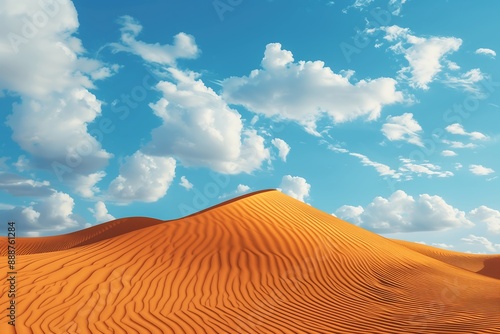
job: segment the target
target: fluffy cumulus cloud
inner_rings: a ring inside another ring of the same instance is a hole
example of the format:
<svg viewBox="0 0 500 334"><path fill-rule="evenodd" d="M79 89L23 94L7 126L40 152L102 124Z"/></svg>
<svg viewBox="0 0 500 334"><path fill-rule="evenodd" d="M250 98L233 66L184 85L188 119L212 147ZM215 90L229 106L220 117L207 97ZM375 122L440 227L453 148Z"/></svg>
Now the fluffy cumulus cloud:
<svg viewBox="0 0 500 334"><path fill-rule="evenodd" d="M200 52L194 39L191 35L186 34L182 32L174 36L174 42L171 46L170 44L162 45L158 43L150 44L144 42L136 39L144 27L136 20L129 16L122 16L118 21L121 26L121 39L120 43L112 43L111 46L115 52L129 52L137 55L149 62L164 65L175 65L177 59L184 58L192 59L197 57Z"/></svg>
<svg viewBox="0 0 500 334"><path fill-rule="evenodd" d="M23 2L8 0L3 2L0 14L0 30L8 33L0 35L0 90L19 97L18 102L14 103L11 114L7 116L7 124L12 130L12 138L23 150L31 155L31 164L36 167L53 170L61 177L68 172L72 175L87 175L103 168L111 156L87 130L87 125L95 120L101 114L101 102L88 90L95 87L94 80L106 78L117 70L116 66L107 67L98 61L84 57L85 51L80 40L74 36L79 25L76 10L72 2L67 0L49 1L28 0Z"/></svg>
<svg viewBox="0 0 500 334"><path fill-rule="evenodd" d="M155 103L150 105L154 112L163 122L162 126L152 131L152 140L147 146L146 150L153 155L168 155L173 156L185 166L204 166L221 173L234 174L243 172L248 173L260 168L263 162L270 159L269 149L265 147L264 138L257 134L255 130L244 128L240 114L235 110L230 108L220 96L198 79L198 74L191 72L185 72L171 68L169 71L176 83L162 81L156 86L163 95L161 99Z"/></svg>
<svg viewBox="0 0 500 334"><path fill-rule="evenodd" d="M128 203L133 201L150 202L155 202L165 195L175 175L176 162L173 158L167 157L150 156L140 151L136 151L133 155L126 158L120 169L120 174L111 183L108 190L109 199L117 202Z"/></svg>
<svg viewBox="0 0 500 334"><path fill-rule="evenodd" d="M229 103L241 105L253 112L270 117L295 121L303 125L308 132L318 135L316 128L316 121L323 115L327 115L336 123L345 122L361 117L371 120L378 118L384 106L404 101L403 94L396 89L396 81L391 78L382 78L362 80L355 83L349 82L353 71L347 71L344 75L335 73L321 61L301 61L295 62L291 51L283 50L280 43L272 43L267 45L261 64L262 68L253 70L248 76L228 78L222 81L223 91L222 95Z"/></svg>
<svg viewBox="0 0 500 334"><path fill-rule="evenodd" d="M493 169L479 165L475 165L473 164L469 166L469 170L472 174L482 176L489 175L495 172Z"/></svg>
<svg viewBox="0 0 500 334"><path fill-rule="evenodd" d="M250 189L250 187L246 185L242 184L240 184L237 186L236 193L238 194L242 194L248 192Z"/></svg>
<svg viewBox="0 0 500 334"><path fill-rule="evenodd" d="M491 56L489 57L495 58L496 56L496 52L494 50L487 48L479 48L474 52L477 54Z"/></svg>
<svg viewBox="0 0 500 334"><path fill-rule="evenodd" d="M453 37L435 37L424 38L413 35L409 29L394 25L380 28L385 32L385 40L393 44L388 48L397 54L401 54L408 62L408 66L401 69L399 73L401 77L407 79L410 85L415 88L428 89L430 84L435 78L438 73L442 71L443 65L446 61L446 56L458 50L462 43L461 39ZM369 29L367 33L374 33L376 29Z"/></svg>
<svg viewBox="0 0 500 334"><path fill-rule="evenodd" d="M474 225L467 217L465 212L459 210L446 203L444 199L438 196L434 196L427 194L422 194L415 198L405 193L404 191L398 190L387 198L377 197L369 204L366 207L345 205L339 208L335 213L338 217L344 219L360 226L379 233L411 232L422 231L435 231L444 230L457 227Z"/></svg>
<svg viewBox="0 0 500 334"><path fill-rule="evenodd" d="M272 140L272 144L278 149L278 154L281 159L285 162L288 154L289 153L291 148L290 147L285 141L279 138L276 138Z"/></svg>
<svg viewBox="0 0 500 334"><path fill-rule="evenodd" d="M280 186L278 190L300 201L304 202L307 197L309 197L309 193L311 187L304 178L297 176L285 175L282 179Z"/></svg>
<svg viewBox="0 0 500 334"><path fill-rule="evenodd" d="M89 210L93 215L96 221L96 223L101 223L110 221L115 220L115 217L110 214L109 213L106 206L104 202L100 201L99 201L95 204L94 208L90 208Z"/></svg>
<svg viewBox="0 0 500 334"><path fill-rule="evenodd" d="M409 143L414 144L418 146L423 146L420 136L422 129L418 122L414 119L412 113L404 113L403 115L397 116L389 116L386 121L386 122L382 127L382 132L386 138L392 141L405 141Z"/></svg>
<svg viewBox="0 0 500 334"><path fill-rule="evenodd" d="M193 188L193 185L185 176L181 176L180 183L178 184L187 190L189 190Z"/></svg>
<svg viewBox="0 0 500 334"><path fill-rule="evenodd" d="M76 193L85 198L91 198L101 191L99 187L95 185L100 182L106 175L106 173L102 171L97 172L88 175L78 175L73 178L70 182L73 186Z"/></svg>
<svg viewBox="0 0 500 334"><path fill-rule="evenodd" d="M0 210L0 218L3 221L13 221L24 222L20 229L20 234L26 236L36 236L42 234L51 234L69 229L73 229L78 227L79 223L74 214L73 210L75 203L72 197L66 193L54 191L51 195L44 198L27 206L19 206L5 210Z"/></svg>
<svg viewBox="0 0 500 334"><path fill-rule="evenodd" d="M471 220L487 224L487 228L489 232L496 234L500 234L500 211L492 209L486 206L481 206L469 212L469 216Z"/></svg>
<svg viewBox="0 0 500 334"><path fill-rule="evenodd" d="M467 132L462 125L458 123L454 123L454 124L449 125L444 129L448 132L452 134L466 136L474 140L487 140L488 138L487 136L482 133L476 131L472 132Z"/></svg>

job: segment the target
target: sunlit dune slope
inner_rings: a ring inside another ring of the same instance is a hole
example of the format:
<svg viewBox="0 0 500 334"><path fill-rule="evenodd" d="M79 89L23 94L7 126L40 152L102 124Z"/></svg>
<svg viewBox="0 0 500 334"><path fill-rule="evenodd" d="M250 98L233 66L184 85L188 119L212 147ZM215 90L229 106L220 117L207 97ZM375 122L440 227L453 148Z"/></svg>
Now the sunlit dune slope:
<svg viewBox="0 0 500 334"><path fill-rule="evenodd" d="M445 262L404 245L369 232L275 191L268 191L251 195L176 221L143 224L140 218L124 223L105 224L91 232L87 229L72 235L79 240L87 240L85 244L58 240L62 250L56 252L48 237L34 249L17 258L17 333L340 333L498 333L500 329L500 281ZM1 294L2 305L7 305L6 293L7 285L3 282ZM2 256L0 267L6 273L6 258ZM0 333L7 332L6 320L1 322ZM109 234L100 239L98 231Z"/></svg>

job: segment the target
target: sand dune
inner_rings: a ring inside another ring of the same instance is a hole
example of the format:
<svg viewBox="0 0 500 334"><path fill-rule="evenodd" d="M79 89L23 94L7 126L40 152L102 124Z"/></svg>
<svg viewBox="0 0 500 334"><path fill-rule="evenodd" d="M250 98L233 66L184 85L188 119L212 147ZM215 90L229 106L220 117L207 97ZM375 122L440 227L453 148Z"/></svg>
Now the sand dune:
<svg viewBox="0 0 500 334"><path fill-rule="evenodd" d="M496 259L448 252L387 239L343 221L275 191L266 191L246 196L188 217L166 222L144 218L122 219L78 232L58 237L18 239L21 254L18 259L17 333L333 333L500 333L500 281L494 272L490 275L481 274L487 260ZM6 305L7 283L3 282L0 289L2 305ZM0 333L8 333L5 319L0 325ZM0 268L6 273L6 257L1 257Z"/></svg>
<svg viewBox="0 0 500 334"><path fill-rule="evenodd" d="M392 240L395 242L422 254L452 265L461 268L484 275L498 279L500 279L500 255L469 254L447 250L401 240Z"/></svg>

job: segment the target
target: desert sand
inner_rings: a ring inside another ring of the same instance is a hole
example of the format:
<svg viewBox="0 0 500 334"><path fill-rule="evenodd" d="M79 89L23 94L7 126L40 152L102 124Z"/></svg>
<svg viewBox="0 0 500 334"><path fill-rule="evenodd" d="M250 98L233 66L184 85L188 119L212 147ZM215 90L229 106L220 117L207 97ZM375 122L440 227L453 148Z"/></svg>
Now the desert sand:
<svg viewBox="0 0 500 334"><path fill-rule="evenodd" d="M1 316L0 333L156 333L359 333L500 333L500 255L475 255L452 252L413 243L388 239L353 225L273 190L250 194L178 220L166 221L138 217L117 220L70 234L51 237L17 239L17 308L16 331ZM7 273L6 238L0 238L0 271ZM1 287L1 304L6 316L8 285L4 278Z"/></svg>

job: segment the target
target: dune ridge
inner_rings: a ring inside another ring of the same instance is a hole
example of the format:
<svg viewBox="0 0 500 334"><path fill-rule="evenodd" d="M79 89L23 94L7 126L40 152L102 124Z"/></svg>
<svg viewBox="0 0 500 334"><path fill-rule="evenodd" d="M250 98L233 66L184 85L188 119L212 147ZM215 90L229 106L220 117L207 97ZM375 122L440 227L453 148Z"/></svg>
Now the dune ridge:
<svg viewBox="0 0 500 334"><path fill-rule="evenodd" d="M19 240L23 255L18 255L17 333L321 333L498 333L500 329L500 279L481 274L480 262L497 258L475 257L461 266L460 256L438 255L439 251L407 245L403 242L387 239L336 218L276 191L265 191L246 196L181 219L165 222L143 218L120 220L63 236ZM2 305L6 305L7 283L1 285ZM6 272L6 259L2 257L0 267ZM0 333L9 329L5 323L0 323Z"/></svg>

